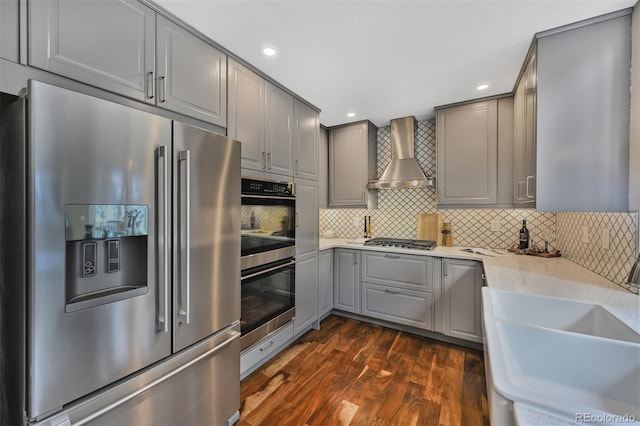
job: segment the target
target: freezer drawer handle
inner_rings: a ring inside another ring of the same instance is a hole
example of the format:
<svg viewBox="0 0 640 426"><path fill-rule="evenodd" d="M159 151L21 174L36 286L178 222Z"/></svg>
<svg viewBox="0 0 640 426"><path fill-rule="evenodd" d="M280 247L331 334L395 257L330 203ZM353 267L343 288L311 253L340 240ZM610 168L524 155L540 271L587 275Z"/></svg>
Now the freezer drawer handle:
<svg viewBox="0 0 640 426"><path fill-rule="evenodd" d="M184 207L184 213L180 218L181 228L180 249L181 253L180 272L181 276L180 283L180 297L179 322L190 324L190 292L191 288L190 283L190 251L191 247L190 240L191 229L190 222L191 215L190 208L191 203L190 156L190 150L179 152L178 159L180 163L184 163L184 197L181 201Z"/></svg>
<svg viewBox="0 0 640 426"><path fill-rule="evenodd" d="M158 203L160 206L158 218L158 250L162 252L157 254L160 259L161 268L159 269L161 276L159 281L163 287L160 292L160 307L157 320L157 330L165 333L169 333L169 319L168 315L169 309L169 248L168 244L169 234L169 224L167 219L169 214L169 186L167 146L159 146L155 152L159 161L158 167L162 177L158 179L157 185Z"/></svg>
<svg viewBox="0 0 640 426"><path fill-rule="evenodd" d="M238 331L232 330L229 333L229 338L197 357L176 369L141 388L103 408L80 420L73 425L80 426L91 422L97 418L105 414L123 404L131 400L150 389L196 364L201 361L212 356L215 353L219 351L236 339L241 335Z"/></svg>

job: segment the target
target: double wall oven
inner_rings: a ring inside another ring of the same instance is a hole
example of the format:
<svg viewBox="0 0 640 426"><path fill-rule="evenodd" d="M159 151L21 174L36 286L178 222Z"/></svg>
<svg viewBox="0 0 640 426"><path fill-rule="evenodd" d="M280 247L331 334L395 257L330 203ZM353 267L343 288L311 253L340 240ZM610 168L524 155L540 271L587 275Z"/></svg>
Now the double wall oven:
<svg viewBox="0 0 640 426"><path fill-rule="evenodd" d="M279 182L242 178L241 237L241 350L251 346L294 318L295 314L295 230L296 221L294 184L290 182Z"/></svg>

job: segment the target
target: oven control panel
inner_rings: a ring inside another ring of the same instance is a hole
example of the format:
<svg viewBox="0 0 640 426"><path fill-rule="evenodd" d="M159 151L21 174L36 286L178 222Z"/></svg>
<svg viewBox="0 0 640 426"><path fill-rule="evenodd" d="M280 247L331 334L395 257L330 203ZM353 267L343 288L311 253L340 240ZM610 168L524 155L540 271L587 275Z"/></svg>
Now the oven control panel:
<svg viewBox="0 0 640 426"><path fill-rule="evenodd" d="M279 182L259 180L247 178L242 178L242 188L241 190L243 195L258 195L273 196L292 197L295 195L294 190L294 183L290 182Z"/></svg>

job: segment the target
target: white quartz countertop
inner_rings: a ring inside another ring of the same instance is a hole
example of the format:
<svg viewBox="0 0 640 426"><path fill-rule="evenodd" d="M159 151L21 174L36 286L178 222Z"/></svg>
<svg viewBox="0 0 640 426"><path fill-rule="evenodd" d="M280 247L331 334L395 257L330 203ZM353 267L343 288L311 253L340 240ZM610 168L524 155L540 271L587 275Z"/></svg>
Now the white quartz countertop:
<svg viewBox="0 0 640 426"><path fill-rule="evenodd" d="M488 256L461 251L464 247L449 247L439 246L430 251L389 247L378 247L364 246L365 239L335 239L320 239L319 249L345 248L402 253L406 254L465 259L482 261L488 286L496 289L583 301L601 305L635 331L640 333L640 296L634 294L583 267L564 258L543 258L531 256L516 255L503 250L497 250L505 255ZM573 423L514 400L514 410L516 421L521 426L531 426L540 424L567 425L576 425Z"/></svg>

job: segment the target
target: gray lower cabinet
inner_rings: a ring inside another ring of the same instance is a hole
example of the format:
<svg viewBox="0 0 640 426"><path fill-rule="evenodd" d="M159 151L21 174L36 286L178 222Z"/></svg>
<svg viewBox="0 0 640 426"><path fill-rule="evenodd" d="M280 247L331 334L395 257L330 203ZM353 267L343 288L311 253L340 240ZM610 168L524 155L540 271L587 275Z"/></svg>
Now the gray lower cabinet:
<svg viewBox="0 0 640 426"><path fill-rule="evenodd" d="M20 0L2 0L0 3L0 58L15 62L19 62L20 58Z"/></svg>
<svg viewBox="0 0 640 426"><path fill-rule="evenodd" d="M329 128L329 207L339 208L348 207L377 208L377 191L367 189L368 181L377 179L377 128L369 121L365 121Z"/></svg>
<svg viewBox="0 0 640 426"><path fill-rule="evenodd" d="M164 108L223 127L227 126L227 59L226 55L162 16L157 15L157 72L158 76L157 105Z"/></svg>
<svg viewBox="0 0 640 426"><path fill-rule="evenodd" d="M309 106L298 99L294 99L294 152L295 156L294 165L294 177L317 181L319 176L318 172L319 168L318 156L319 150L319 113L314 109Z"/></svg>
<svg viewBox="0 0 640 426"><path fill-rule="evenodd" d="M47 1L29 0L28 29L29 65L103 89L220 126L226 127L227 96L226 91L226 55L204 41L135 0L89 1L55 0Z"/></svg>
<svg viewBox="0 0 640 426"><path fill-rule="evenodd" d="M361 251L362 263L361 314L428 330L433 330L433 269L434 258L425 256L389 253L374 251Z"/></svg>
<svg viewBox="0 0 640 426"><path fill-rule="evenodd" d="M432 293L420 292L410 290L400 287L384 286L363 282L361 290L362 294L362 303L361 314L372 317L382 319L423 329L429 330L433 330L433 298Z"/></svg>
<svg viewBox="0 0 640 426"><path fill-rule="evenodd" d="M319 251L319 277L318 300L318 316L321 319L328 315L333 308L334 300L334 265L334 249Z"/></svg>
<svg viewBox="0 0 640 426"><path fill-rule="evenodd" d="M28 18L29 46L28 61L29 65L142 101L155 103L152 92L155 67L155 11L135 0L91 1L52 0L48 1L30 0Z"/></svg>
<svg viewBox="0 0 640 426"><path fill-rule="evenodd" d="M481 262L459 259L443 259L442 270L443 289L442 296L443 333L449 336L475 342L482 342L481 317L481 295L483 267Z"/></svg>
<svg viewBox="0 0 640 426"><path fill-rule="evenodd" d="M307 330L312 323L318 319L318 253L314 253L296 258L295 289L295 301L296 309L294 323L294 334L297 335Z"/></svg>
<svg viewBox="0 0 640 426"><path fill-rule="evenodd" d="M360 313L360 250L337 248L334 252L334 308L347 312Z"/></svg>
<svg viewBox="0 0 640 426"><path fill-rule="evenodd" d="M265 172L288 176L294 176L294 100L292 96L271 84L259 75L236 61L230 59L228 73L229 78L228 99L228 136L242 143L241 163L243 169Z"/></svg>

